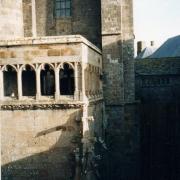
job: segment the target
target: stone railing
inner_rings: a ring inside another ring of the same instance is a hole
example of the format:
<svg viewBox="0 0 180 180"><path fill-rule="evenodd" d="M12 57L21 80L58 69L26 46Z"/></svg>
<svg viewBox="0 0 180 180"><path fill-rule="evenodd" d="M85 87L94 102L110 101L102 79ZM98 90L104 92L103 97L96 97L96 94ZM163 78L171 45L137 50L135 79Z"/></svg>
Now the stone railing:
<svg viewBox="0 0 180 180"><path fill-rule="evenodd" d="M77 69L81 66L79 66L79 62L63 62L59 63L43 63L23 64L14 64L0 65L0 86L1 84L0 93L0 99L1 101L8 100L26 100L28 99L45 100L53 98L56 100L58 100L63 97L66 99L69 98L78 100L80 99L80 95L79 78L79 73L80 69ZM64 68L64 64L68 64L70 68L74 71L74 94L66 96L61 95L60 88L61 85L60 80L60 70ZM55 89L54 95L50 96L42 96L41 91L41 71L44 70L46 65L48 65L54 73ZM36 77L35 81L36 87L36 94L32 97L23 96L22 87L23 86L22 81L22 73L24 70L25 72L28 65L31 69L31 70L35 72L35 77ZM17 95L14 94L16 93L12 93L12 95L7 97L4 96L4 92L6 91L4 84L4 80L3 76L4 72L8 72L8 67L12 67L10 68L16 73L17 77L17 83L16 81L17 87Z"/></svg>

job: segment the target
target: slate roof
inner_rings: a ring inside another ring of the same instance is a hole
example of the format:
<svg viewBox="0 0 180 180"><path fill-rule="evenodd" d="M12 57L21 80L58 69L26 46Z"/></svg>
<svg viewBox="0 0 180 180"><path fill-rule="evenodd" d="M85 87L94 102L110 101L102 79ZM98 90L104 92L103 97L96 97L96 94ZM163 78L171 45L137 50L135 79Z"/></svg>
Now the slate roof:
<svg viewBox="0 0 180 180"><path fill-rule="evenodd" d="M152 46L148 47L147 47L135 58L138 59L143 59L148 57L154 53L157 49L156 47Z"/></svg>
<svg viewBox="0 0 180 180"><path fill-rule="evenodd" d="M151 55L150 58L159 58L174 57L180 57L180 35L173 37L168 39L164 44Z"/></svg>

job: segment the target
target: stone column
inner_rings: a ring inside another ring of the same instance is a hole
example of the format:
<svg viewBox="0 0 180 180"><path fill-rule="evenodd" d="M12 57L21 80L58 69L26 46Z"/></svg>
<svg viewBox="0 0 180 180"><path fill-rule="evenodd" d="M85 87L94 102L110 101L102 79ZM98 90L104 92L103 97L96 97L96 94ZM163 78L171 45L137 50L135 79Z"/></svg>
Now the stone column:
<svg viewBox="0 0 180 180"><path fill-rule="evenodd" d="M89 87L90 97L92 94L92 82L93 84L92 77L92 68L90 68L89 73L89 79L88 79L90 83L89 82Z"/></svg>
<svg viewBox="0 0 180 180"><path fill-rule="evenodd" d="M75 62L75 67L74 72L75 70L74 75L75 76L74 79L75 83L74 81L75 85L74 99L75 98L77 100L79 100L79 87L78 86L79 82L78 77L79 79L78 74L78 64L79 63Z"/></svg>
<svg viewBox="0 0 180 180"><path fill-rule="evenodd" d="M59 75L60 69L58 68L56 69L55 70L55 99L58 100L60 95L60 79Z"/></svg>
<svg viewBox="0 0 180 180"><path fill-rule="evenodd" d="M85 92L85 65L82 61L82 95L81 100L85 100L86 99Z"/></svg>
<svg viewBox="0 0 180 180"><path fill-rule="evenodd" d="M41 96L41 88L40 77L40 73L41 69L39 69L41 68L37 69L36 74L36 100L39 100Z"/></svg>
<svg viewBox="0 0 180 180"><path fill-rule="evenodd" d="M93 95L94 97L95 89L95 74L94 65L92 68L92 74L91 78L92 88Z"/></svg>
<svg viewBox="0 0 180 180"><path fill-rule="evenodd" d="M31 0L32 8L32 35L33 37L37 37L37 33L36 22L36 4L35 0Z"/></svg>
<svg viewBox="0 0 180 180"><path fill-rule="evenodd" d="M90 77L90 72L88 67L87 72L87 83L88 81L87 86L87 95L89 98L90 85L91 84Z"/></svg>
<svg viewBox="0 0 180 180"><path fill-rule="evenodd" d="M22 99L22 70L20 69L18 69L18 98L19 100Z"/></svg>
<svg viewBox="0 0 180 180"><path fill-rule="evenodd" d="M4 89L3 76L3 72L1 68L0 70L0 100L3 100L4 94Z"/></svg>

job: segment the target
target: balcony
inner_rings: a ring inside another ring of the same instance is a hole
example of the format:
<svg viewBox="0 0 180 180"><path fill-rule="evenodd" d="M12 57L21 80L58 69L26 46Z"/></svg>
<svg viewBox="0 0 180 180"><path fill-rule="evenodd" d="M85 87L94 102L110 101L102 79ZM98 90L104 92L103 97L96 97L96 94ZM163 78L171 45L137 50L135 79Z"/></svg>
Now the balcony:
<svg viewBox="0 0 180 180"><path fill-rule="evenodd" d="M102 84L101 80L102 70L102 58L101 51L82 36L78 35L73 35L69 36L63 36L31 38L27 38L12 40L0 41L0 101L3 106L9 106L13 104L26 105L32 104L32 108L38 104L42 104L46 105L51 104L79 104L88 99L97 99L102 98Z"/></svg>

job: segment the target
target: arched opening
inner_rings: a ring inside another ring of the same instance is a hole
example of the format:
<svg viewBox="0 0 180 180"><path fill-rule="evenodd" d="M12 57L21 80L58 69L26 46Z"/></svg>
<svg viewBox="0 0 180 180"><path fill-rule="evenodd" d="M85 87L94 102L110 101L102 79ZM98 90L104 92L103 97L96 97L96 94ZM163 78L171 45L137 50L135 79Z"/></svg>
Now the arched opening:
<svg viewBox="0 0 180 180"><path fill-rule="evenodd" d="M63 69L60 70L60 94L63 95L74 95L75 86L73 85L75 84L74 81L74 70L70 65L66 63L65 65L64 63Z"/></svg>
<svg viewBox="0 0 180 180"><path fill-rule="evenodd" d="M4 89L4 96L9 97L17 97L18 92L17 85L17 73L15 68L9 65L8 64L3 72Z"/></svg>
<svg viewBox="0 0 180 180"><path fill-rule="evenodd" d="M36 75L35 71L30 65L26 65L23 69L22 72L22 95L25 96L35 96L36 94Z"/></svg>
<svg viewBox="0 0 180 180"><path fill-rule="evenodd" d="M53 69L50 65L46 64L45 63L44 68L45 69L41 70L41 75L40 73L41 79L41 94L45 96L50 96L54 95L55 89L55 74Z"/></svg>

